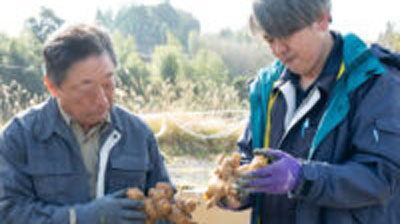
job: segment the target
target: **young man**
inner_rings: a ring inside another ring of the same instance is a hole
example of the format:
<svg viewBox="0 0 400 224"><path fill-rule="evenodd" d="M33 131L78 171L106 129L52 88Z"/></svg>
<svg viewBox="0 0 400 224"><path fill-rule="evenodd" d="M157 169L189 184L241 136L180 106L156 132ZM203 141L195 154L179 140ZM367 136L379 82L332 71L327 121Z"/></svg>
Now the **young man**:
<svg viewBox="0 0 400 224"><path fill-rule="evenodd" d="M146 216L142 211L144 203L125 198L125 188L136 187L145 192L159 182L170 182L169 177L152 131L143 121L129 112L113 104L117 60L108 34L98 27L83 25L73 25L60 30L44 46L44 56L46 67L45 83L53 97L44 103L17 116L9 122L0 134L0 223L15 224L44 223L53 224L93 224L97 223L112 224L121 224L144 223Z"/></svg>
<svg viewBox="0 0 400 224"><path fill-rule="evenodd" d="M329 30L331 0L256 0L253 6L254 10L250 20L252 30L266 41L278 60L271 67L261 70L252 84L250 97L251 107L250 123L239 143L244 162L252 159L254 148L266 148L261 153L273 159L271 164L244 177L240 183L244 191L252 193L246 205L252 207L252 224L301 224L400 223L400 147L400 102L397 98L400 94L400 78L398 58L375 45L371 50L354 34L343 35Z"/></svg>

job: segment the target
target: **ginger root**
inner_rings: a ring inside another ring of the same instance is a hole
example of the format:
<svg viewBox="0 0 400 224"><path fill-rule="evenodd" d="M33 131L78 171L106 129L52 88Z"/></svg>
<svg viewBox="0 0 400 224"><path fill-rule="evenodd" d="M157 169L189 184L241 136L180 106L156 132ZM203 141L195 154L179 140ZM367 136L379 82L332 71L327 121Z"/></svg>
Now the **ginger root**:
<svg viewBox="0 0 400 224"><path fill-rule="evenodd" d="M267 159L260 155L256 155L253 159L251 163L240 166L240 161L241 157L239 153L234 153L232 156L228 157L224 154L220 155L217 159L218 166L209 176L208 187L204 195L207 204L207 208L211 208L218 202L222 199L225 198L227 205L232 208L237 208L241 205L238 199L238 193L235 187L235 182L243 173L259 169L267 164Z"/></svg>
<svg viewBox="0 0 400 224"><path fill-rule="evenodd" d="M144 204L144 211L148 217L145 224L153 224L156 220L160 219L164 219L168 220L177 224L196 224L191 219L191 214L195 209L197 205L197 201L193 199L188 199L176 198L175 201L173 200L174 192L171 186L167 183L157 183L155 188L149 189L147 198L138 188L131 188L127 190L127 197L131 199L138 200L143 200Z"/></svg>
<svg viewBox="0 0 400 224"><path fill-rule="evenodd" d="M185 199L177 198L175 204L172 204L171 212L168 214L166 219L174 223L179 224L195 224L197 223L191 220L191 215L190 215L195 209L197 205L197 202L193 199Z"/></svg>

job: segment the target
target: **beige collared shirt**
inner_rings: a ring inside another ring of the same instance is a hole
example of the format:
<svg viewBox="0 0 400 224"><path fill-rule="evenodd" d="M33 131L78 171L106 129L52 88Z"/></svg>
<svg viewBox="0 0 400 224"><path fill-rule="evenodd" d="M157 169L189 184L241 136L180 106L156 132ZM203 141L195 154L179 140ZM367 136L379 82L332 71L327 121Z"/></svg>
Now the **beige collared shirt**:
<svg viewBox="0 0 400 224"><path fill-rule="evenodd" d="M98 124L91 128L88 133L85 134L83 130L77 121L72 120L70 116L64 111L60 105L59 101L57 101L59 110L67 124L71 129L77 142L81 152L82 158L89 176L89 180L91 195L92 198L95 198L96 194L96 187L98 166L99 156L99 152L100 148L99 143L101 133L107 129L111 123L110 115L107 117L106 121Z"/></svg>

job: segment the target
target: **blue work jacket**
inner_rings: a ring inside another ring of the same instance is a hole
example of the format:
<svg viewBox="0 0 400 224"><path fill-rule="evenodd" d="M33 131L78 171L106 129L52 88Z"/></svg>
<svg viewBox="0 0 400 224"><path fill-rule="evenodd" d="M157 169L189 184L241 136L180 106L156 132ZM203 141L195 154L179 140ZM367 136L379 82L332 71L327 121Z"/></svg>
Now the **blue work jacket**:
<svg viewBox="0 0 400 224"><path fill-rule="evenodd" d="M0 135L0 223L17 224L39 223L44 224L69 224L69 208L75 204L90 202L89 178L77 143L70 128L68 127L58 109L57 102L53 97L44 103L16 116L5 126ZM129 112L117 106L113 106L110 113L111 119L111 126L101 134L100 141L101 150L100 152L97 197L122 189L130 187L137 187L145 192L159 181L170 182L168 174L152 131L143 121Z"/></svg>
<svg viewBox="0 0 400 224"><path fill-rule="evenodd" d="M356 35L350 34L343 37L343 65L320 121L307 127L314 135L303 161L298 184L295 190L286 196L295 201L295 224L367 224L386 223L391 224L400 223L400 100L400 86L399 57L376 46L369 48ZM278 89L281 93L275 99L276 103L270 103L276 86L281 86L281 75L285 69L284 65L279 61L269 68L262 70L251 85L250 102L251 109L250 122L239 142L240 151L244 162L251 161L253 148L267 147L280 148L282 143L293 135L302 136L293 131L297 125L303 123L305 116L312 116L311 112L321 98L319 90L311 91L308 99L311 103L294 111L287 106L285 113L269 113L280 101L289 106L291 95L287 89ZM273 199L274 195L258 194L252 195L249 205L252 209L252 224L268 224L268 214L279 213L285 216L285 211L274 211ZM280 135L274 134L273 123L285 123L285 131Z"/></svg>

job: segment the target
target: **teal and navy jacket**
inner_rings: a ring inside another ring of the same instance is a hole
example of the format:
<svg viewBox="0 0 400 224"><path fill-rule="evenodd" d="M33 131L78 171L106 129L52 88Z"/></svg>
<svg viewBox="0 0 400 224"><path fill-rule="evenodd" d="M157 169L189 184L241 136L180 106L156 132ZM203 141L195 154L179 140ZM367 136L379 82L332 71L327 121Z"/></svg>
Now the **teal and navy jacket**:
<svg viewBox="0 0 400 224"><path fill-rule="evenodd" d="M287 197L294 201L295 224L400 223L400 144L400 86L399 57L377 46L369 48L355 35L349 34L343 37L342 60L336 80L321 117L317 123L313 123L306 127L313 130L313 137L308 146L306 154L302 155L303 161L298 186ZM313 110L322 98L318 87L310 92L305 104L300 105L297 109L293 107L293 88L288 81L281 78L286 69L282 63L277 61L270 67L260 71L250 88L250 121L238 144L245 163L252 159L252 150L256 148L269 147L282 149L283 143L293 135L299 135L298 130L304 130L295 127L304 126L306 117L313 116ZM271 223L267 214L278 214L285 215L285 211L274 211L274 196L263 194L252 195L249 205L253 209L251 223L258 224ZM284 133L277 135L274 131L274 123L284 124ZM284 113L271 113L275 105L286 104ZM293 153L296 149L288 152Z"/></svg>

